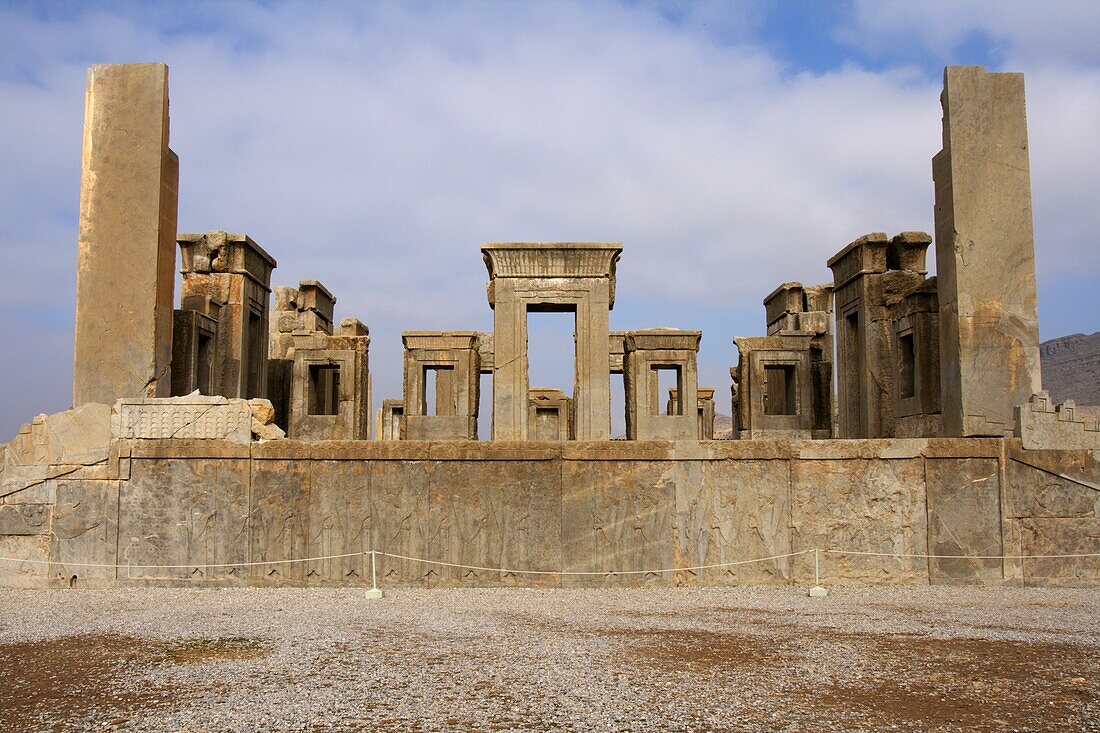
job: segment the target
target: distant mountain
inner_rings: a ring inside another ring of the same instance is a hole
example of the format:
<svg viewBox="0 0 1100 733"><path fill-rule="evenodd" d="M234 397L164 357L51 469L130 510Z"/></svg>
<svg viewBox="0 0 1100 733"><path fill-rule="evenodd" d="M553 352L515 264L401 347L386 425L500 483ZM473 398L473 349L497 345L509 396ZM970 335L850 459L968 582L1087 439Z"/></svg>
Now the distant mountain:
<svg viewBox="0 0 1100 733"><path fill-rule="evenodd" d="M1100 419L1100 331L1090 335L1074 334L1041 343L1040 348L1043 387L1050 395L1053 403L1057 404L1069 399L1074 401L1078 407L1078 419L1089 420Z"/></svg>
<svg viewBox="0 0 1100 733"><path fill-rule="evenodd" d="M714 423L714 439L731 439L733 431L733 422L731 417L716 411ZM729 406L727 401L727 407Z"/></svg>
<svg viewBox="0 0 1100 733"><path fill-rule="evenodd" d="M1040 347L1043 388L1050 393L1051 399L1056 404L1072 398L1078 405L1100 406L1100 331L1089 335L1075 334L1043 342Z"/></svg>

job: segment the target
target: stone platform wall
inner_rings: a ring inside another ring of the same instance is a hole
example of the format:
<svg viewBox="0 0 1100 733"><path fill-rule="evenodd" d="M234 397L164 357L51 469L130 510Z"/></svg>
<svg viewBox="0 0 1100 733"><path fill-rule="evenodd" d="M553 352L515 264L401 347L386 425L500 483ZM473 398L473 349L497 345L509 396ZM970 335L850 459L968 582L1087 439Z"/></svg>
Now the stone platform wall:
<svg viewBox="0 0 1100 733"><path fill-rule="evenodd" d="M811 583L813 555L695 572L622 576L612 572L722 563L815 548L934 555L1002 555L1100 552L1100 457L1089 451L1024 451L1014 439L897 440L540 443L434 442L224 443L208 440L115 440L78 458L31 453L17 440L6 446L0 510L0 556L74 563L182 566L120 569L0 562L0 584L26 586L61 585L78 575L78 587L108 584L369 584L370 561L362 556L265 567L233 564L376 551L478 566L601 571L599 576L522 575L432 566L379 557L380 584L384 587L415 585L556 585ZM822 556L824 583L1100 584L1100 558L1019 561Z"/></svg>

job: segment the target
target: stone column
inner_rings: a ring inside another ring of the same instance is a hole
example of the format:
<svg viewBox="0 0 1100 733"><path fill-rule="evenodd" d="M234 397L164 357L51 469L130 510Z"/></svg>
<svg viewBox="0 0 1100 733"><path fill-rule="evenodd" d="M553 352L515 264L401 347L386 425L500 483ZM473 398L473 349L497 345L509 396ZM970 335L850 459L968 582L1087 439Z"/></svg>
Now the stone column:
<svg viewBox="0 0 1100 733"><path fill-rule="evenodd" d="M940 327L943 428L946 437L1012 435L1014 426L1014 408L1041 390L1031 194L1023 74L987 73L983 67L950 66L945 69L943 96L943 150L934 157L936 248Z"/></svg>
<svg viewBox="0 0 1100 733"><path fill-rule="evenodd" d="M574 409L573 426L574 434L578 440L610 440L610 397L609 302L608 281L596 283L585 300L578 304L575 329L576 349L575 379L573 402Z"/></svg>
<svg viewBox="0 0 1100 733"><path fill-rule="evenodd" d="M510 441L526 440L529 384L527 357L527 321L526 304L516 297L510 282L502 280L496 290L497 299L494 308L494 353L492 439Z"/></svg>
<svg viewBox="0 0 1100 733"><path fill-rule="evenodd" d="M170 395L178 181L178 157L169 149L168 68L163 63L96 65L88 71L84 130L78 252L73 402L77 406L87 403L114 404L118 398L165 397Z"/></svg>

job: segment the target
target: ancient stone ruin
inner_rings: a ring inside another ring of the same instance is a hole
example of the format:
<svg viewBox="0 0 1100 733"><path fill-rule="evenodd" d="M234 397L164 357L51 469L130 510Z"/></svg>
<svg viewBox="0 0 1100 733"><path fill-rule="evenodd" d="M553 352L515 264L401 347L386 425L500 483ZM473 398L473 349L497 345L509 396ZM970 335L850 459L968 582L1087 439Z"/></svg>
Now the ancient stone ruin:
<svg viewBox="0 0 1100 733"><path fill-rule="evenodd" d="M217 229L188 235L176 232L178 159L168 146L168 68L160 63L95 66L89 70L80 215L73 410L35 417L0 452L0 581L12 585L166 583L223 584L362 584L370 582L371 550L385 584L542 584L553 585L806 583L825 550L828 582L911 582L1051 585L1100 582L1100 426L1078 421L1073 404L1052 405L1040 382L1030 184L1022 75L948 66L943 89L943 149L933 160L936 237L917 231L861 235L822 265L833 277L823 284L782 283L764 298L763 335L736 338L737 362L731 369L732 439L714 440L717 388L697 384L700 331L659 327L623 332L610 330L622 245L615 243L490 243L482 245L494 330L404 332L403 394L373 404L367 325L355 318L336 319L336 296L316 279L272 288L277 261L246 234ZM527 314L543 310L573 314L576 357L572 394L529 384ZM610 378L623 375L626 440L611 440ZM479 414L482 374L492 375L491 415ZM177 305L173 291L176 266L184 275ZM928 248L934 249L936 275L928 278ZM492 440L477 440L484 420Z"/></svg>

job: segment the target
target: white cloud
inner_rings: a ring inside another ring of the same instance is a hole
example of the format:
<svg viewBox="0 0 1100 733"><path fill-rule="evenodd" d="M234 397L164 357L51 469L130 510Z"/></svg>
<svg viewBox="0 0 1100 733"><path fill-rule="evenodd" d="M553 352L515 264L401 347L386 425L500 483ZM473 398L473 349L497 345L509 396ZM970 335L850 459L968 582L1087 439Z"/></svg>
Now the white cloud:
<svg viewBox="0 0 1100 733"><path fill-rule="evenodd" d="M733 336L762 332L761 298L782 280L827 281L826 259L862 232L932 228L930 159L939 147L939 84L908 67L873 73L852 65L824 74L791 74L754 38L755 9L687 8L687 20L669 23L657 5L553 4L432 5L372 4L362 10L325 4L164 6L181 18L128 17L100 10L39 21L0 10L0 26L8 28L0 64L0 281L7 363L32 343L26 331L45 329L53 340L33 342L51 366L38 375L44 410L67 396L84 72L88 62L164 60L171 64L172 146L181 156L180 231L222 228L249 233L279 260L278 284L316 276L338 294L338 314L361 317L370 327L376 400L400 394L400 330L419 328L490 328L479 243L491 240L611 240L624 242L614 328L668 325L703 328L702 379L726 392ZM1094 59L1083 50L1081 64L1027 72L1041 267L1082 269L1080 245L1097 229L1099 142L1095 139L1100 103ZM18 379L0 383L0 435L29 418ZM901 21L862 9L860 26L884 34ZM1083 269L1100 271L1095 252ZM1030 48L1014 36L1009 47Z"/></svg>

